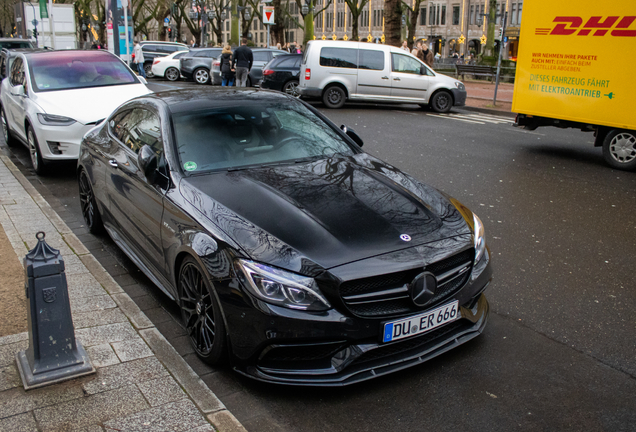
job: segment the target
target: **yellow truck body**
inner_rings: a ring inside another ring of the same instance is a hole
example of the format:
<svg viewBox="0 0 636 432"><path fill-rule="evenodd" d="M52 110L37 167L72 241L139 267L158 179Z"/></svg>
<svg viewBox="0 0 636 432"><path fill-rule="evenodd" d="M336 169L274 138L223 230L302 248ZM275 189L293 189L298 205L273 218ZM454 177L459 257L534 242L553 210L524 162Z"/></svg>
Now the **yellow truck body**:
<svg viewBox="0 0 636 432"><path fill-rule="evenodd" d="M556 119L579 123L584 131L586 124L596 132L606 133L612 128L636 130L636 27L636 0L610 0L603 2L595 0L534 0L524 2L512 111L530 117L538 116L548 119Z"/></svg>

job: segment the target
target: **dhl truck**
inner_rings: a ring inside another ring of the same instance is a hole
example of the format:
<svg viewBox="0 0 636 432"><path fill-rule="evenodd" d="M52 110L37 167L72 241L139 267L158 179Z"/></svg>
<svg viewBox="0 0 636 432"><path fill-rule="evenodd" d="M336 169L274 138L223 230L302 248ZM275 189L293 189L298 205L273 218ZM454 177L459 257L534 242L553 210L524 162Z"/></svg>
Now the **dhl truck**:
<svg viewBox="0 0 636 432"><path fill-rule="evenodd" d="M575 128L595 133L595 146L602 147L604 160L614 168L636 171L636 0L613 0L602 2L595 0L533 0L524 3L524 7L512 108L517 115L515 126L531 130L544 126L554 126L562 128Z"/></svg>

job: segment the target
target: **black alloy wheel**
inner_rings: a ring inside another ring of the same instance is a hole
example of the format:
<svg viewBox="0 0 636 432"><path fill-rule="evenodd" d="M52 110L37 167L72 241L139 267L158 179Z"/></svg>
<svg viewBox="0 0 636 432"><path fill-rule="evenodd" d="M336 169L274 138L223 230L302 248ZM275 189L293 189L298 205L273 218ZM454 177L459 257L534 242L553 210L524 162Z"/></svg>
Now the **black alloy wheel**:
<svg viewBox="0 0 636 432"><path fill-rule="evenodd" d="M173 67L169 67L165 72L164 75L167 80L172 81L176 81L178 80L180 76L180 72L177 68Z"/></svg>
<svg viewBox="0 0 636 432"><path fill-rule="evenodd" d="M194 71L193 75L194 81L198 84L206 84L208 83L210 79L210 75L208 70L204 68L199 68Z"/></svg>
<svg viewBox="0 0 636 432"><path fill-rule="evenodd" d="M9 129L8 123L6 115L4 108L2 108L0 113L1 119L3 136L4 140L7 145L7 146L12 147L15 142L11 133Z"/></svg>
<svg viewBox="0 0 636 432"><path fill-rule="evenodd" d="M94 234L101 234L104 230L103 222L96 203L92 187L86 171L82 169L79 176L79 195L82 214L87 227L90 232Z"/></svg>
<svg viewBox="0 0 636 432"><path fill-rule="evenodd" d="M299 82L295 80L291 80L286 83L283 87L283 92L284 92L289 95L298 98L300 95L298 88Z"/></svg>
<svg viewBox="0 0 636 432"><path fill-rule="evenodd" d="M616 129L609 132L605 138L603 144L603 155L606 162L614 168L622 170L631 171L636 170L636 132L627 130L618 130Z"/></svg>
<svg viewBox="0 0 636 432"><path fill-rule="evenodd" d="M154 76L153 72L152 71L152 63L145 63L144 65L144 69L146 76L146 78L153 78Z"/></svg>
<svg viewBox="0 0 636 432"><path fill-rule="evenodd" d="M222 363L226 356L225 329L219 306L211 285L196 261L191 257L187 257L183 262L180 269L178 282L179 302L183 322L192 346L199 357L208 364L217 364Z"/></svg>
<svg viewBox="0 0 636 432"><path fill-rule="evenodd" d="M328 108L333 109L337 109L341 108L344 104L346 100L346 94L343 88L335 85L329 87L324 91L323 96L323 102Z"/></svg>
<svg viewBox="0 0 636 432"><path fill-rule="evenodd" d="M449 92L445 91L439 91L434 94L430 102L430 106L435 112L442 113L448 113L451 109L453 105L453 100L452 96Z"/></svg>
<svg viewBox="0 0 636 432"><path fill-rule="evenodd" d="M40 147L32 127L29 125L27 128L27 140L32 166L37 175L42 175L45 171L45 164L43 159L41 155Z"/></svg>

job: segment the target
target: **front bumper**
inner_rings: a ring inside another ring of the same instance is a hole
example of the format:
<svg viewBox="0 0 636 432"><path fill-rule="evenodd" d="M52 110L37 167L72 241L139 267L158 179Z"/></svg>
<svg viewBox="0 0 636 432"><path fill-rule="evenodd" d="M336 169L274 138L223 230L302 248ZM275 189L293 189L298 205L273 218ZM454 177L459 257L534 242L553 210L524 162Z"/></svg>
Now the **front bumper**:
<svg viewBox="0 0 636 432"><path fill-rule="evenodd" d="M452 95L453 93L454 102L454 106L465 106L467 95L467 94L466 90L462 90L455 88L456 89L451 89Z"/></svg>
<svg viewBox="0 0 636 432"><path fill-rule="evenodd" d="M40 123L36 120L33 127L40 149L43 160L72 160L78 158L81 140L86 133L96 126L95 124L85 125L77 122L69 126L48 126Z"/></svg>

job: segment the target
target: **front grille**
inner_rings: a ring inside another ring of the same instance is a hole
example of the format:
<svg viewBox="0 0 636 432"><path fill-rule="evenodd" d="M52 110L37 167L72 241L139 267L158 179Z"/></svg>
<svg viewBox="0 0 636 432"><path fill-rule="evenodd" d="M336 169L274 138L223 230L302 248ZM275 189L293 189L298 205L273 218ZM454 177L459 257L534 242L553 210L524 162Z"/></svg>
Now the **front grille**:
<svg viewBox="0 0 636 432"><path fill-rule="evenodd" d="M339 288L342 299L351 312L358 316L365 317L385 317L415 312L430 308L455 294L469 280L474 256L474 250L470 249L429 265L424 269L434 274L437 279L438 285L434 296L425 305L418 307L411 300L409 293L409 285L418 274L422 272L421 268L401 272L354 280L342 283Z"/></svg>
<svg viewBox="0 0 636 432"><path fill-rule="evenodd" d="M430 332L426 333L421 336L407 339L379 347L368 352L359 357L353 364L357 364L374 361L375 360L403 353L414 349L422 348L426 345L451 333L457 331L463 327L469 327L465 320L459 320L443 326Z"/></svg>

